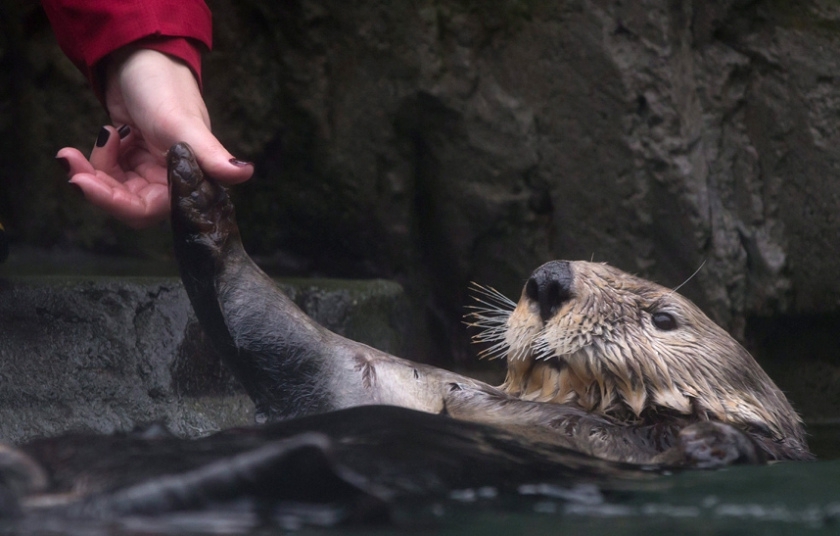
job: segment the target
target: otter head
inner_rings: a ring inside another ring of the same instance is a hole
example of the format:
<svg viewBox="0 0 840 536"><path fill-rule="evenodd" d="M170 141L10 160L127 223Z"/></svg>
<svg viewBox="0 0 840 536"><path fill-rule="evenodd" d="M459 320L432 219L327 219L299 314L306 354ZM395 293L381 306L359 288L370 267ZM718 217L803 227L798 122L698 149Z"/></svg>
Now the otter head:
<svg viewBox="0 0 840 536"><path fill-rule="evenodd" d="M552 261L536 269L527 282L513 311L488 316L492 307L477 312L486 331L477 339L497 342L493 351L506 356L509 365L503 389L515 396L534 401L573 404L611 418L629 422L652 422L670 416L691 420L718 420L791 448L806 448L800 419L781 392L743 347L699 310L692 302L671 290L606 265L587 262Z"/></svg>

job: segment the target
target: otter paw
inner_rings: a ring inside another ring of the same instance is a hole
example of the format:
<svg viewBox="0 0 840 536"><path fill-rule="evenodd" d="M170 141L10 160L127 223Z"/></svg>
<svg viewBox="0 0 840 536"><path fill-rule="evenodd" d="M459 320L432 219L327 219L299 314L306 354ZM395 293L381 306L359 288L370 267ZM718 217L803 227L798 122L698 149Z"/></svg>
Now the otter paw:
<svg viewBox="0 0 840 536"><path fill-rule="evenodd" d="M763 453L747 435L739 430L727 424L711 421L706 421L693 424L681 430L678 436L678 447L682 455L683 464L692 467L704 469L718 468L734 464L758 464L765 463L766 459Z"/></svg>

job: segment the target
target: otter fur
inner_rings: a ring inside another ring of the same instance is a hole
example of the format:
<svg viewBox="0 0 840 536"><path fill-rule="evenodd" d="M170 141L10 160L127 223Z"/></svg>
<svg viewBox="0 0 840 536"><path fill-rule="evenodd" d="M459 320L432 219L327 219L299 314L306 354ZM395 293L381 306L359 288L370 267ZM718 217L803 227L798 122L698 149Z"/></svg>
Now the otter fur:
<svg viewBox="0 0 840 536"><path fill-rule="evenodd" d="M473 323L487 330L477 338L495 343L491 353L508 359L508 379L497 388L459 374L398 358L327 331L298 309L253 262L242 247L232 204L224 188L204 176L187 144L177 144L168 152L174 243L182 279L198 319L223 358L254 400L260 419L270 421L370 404L393 405L496 426L533 441L568 448L609 460L704 467L772 459L810 459L801 422L787 400L746 351L685 298L669 290L606 265L583 262L554 261L536 269L526 284L518 304L506 308L501 297L475 313Z"/></svg>

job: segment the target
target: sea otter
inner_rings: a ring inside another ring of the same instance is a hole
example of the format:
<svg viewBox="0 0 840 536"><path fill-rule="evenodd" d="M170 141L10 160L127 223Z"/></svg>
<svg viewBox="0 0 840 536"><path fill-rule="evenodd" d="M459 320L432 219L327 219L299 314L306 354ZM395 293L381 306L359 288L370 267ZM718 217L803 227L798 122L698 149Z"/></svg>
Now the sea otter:
<svg viewBox="0 0 840 536"><path fill-rule="evenodd" d="M173 145L168 154L174 242L182 280L201 325L255 403L259 420L272 421L370 404L393 405L496 426L532 440L569 448L607 460L707 467L739 462L810 458L801 421L784 396L746 351L687 299L670 290L605 265L585 262L554 261L537 269L527 281L518 304L506 310L500 297L478 312L473 323L488 330L478 338L496 343L493 353L508 359L508 379L498 388L446 370L408 361L334 334L310 319L254 264L242 247L231 201L225 189L204 176L187 144Z"/></svg>

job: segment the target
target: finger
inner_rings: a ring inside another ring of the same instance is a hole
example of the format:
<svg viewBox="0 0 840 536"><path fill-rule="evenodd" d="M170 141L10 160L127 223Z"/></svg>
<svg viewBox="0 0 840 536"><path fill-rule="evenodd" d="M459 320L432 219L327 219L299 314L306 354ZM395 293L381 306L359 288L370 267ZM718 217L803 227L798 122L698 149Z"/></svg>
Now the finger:
<svg viewBox="0 0 840 536"><path fill-rule="evenodd" d="M56 155L56 159L63 159L67 164L68 171L67 172L68 176L72 176L79 173L95 173L95 169L84 155L76 149L71 147L66 147L59 150Z"/></svg>
<svg viewBox="0 0 840 536"><path fill-rule="evenodd" d="M117 133L119 136L121 149L131 144L134 138L134 132L132 128L128 124L124 124L117 128Z"/></svg>
<svg viewBox="0 0 840 536"><path fill-rule="evenodd" d="M146 227L166 218L169 212L169 197L168 188L161 184L150 184L134 192L125 189L121 183L101 174L96 175L81 173L73 176L70 182L79 186L90 203L102 209L116 218L136 228Z"/></svg>
<svg viewBox="0 0 840 536"><path fill-rule="evenodd" d="M222 183L233 184L244 182L253 176L254 168L252 163L240 160L234 157L218 140L204 124L196 125L192 128L182 132L183 140L190 144L202 169L209 175Z"/></svg>
<svg viewBox="0 0 840 536"><path fill-rule="evenodd" d="M119 165L120 149L120 136L115 127L111 126L103 126L100 130L93 148L89 159L94 168L105 172L114 177L119 177L122 171Z"/></svg>

